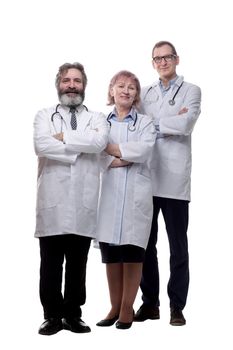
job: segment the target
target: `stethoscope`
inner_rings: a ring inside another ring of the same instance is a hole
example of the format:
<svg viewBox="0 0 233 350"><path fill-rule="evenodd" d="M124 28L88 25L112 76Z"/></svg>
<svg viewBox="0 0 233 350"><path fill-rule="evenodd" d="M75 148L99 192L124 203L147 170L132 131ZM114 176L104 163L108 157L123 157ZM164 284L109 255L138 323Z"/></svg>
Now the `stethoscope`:
<svg viewBox="0 0 233 350"><path fill-rule="evenodd" d="M55 130L56 132L56 128L54 124L54 119L55 115L58 115L60 117L61 123L61 131L59 132L62 132L63 128L62 129L63 122L66 126L66 123L64 119L58 110L59 106L60 108L60 103L59 105L58 103L55 109L55 111L51 116L51 120L53 124ZM86 110L87 112L88 110L88 109L84 104L83 106Z"/></svg>
<svg viewBox="0 0 233 350"><path fill-rule="evenodd" d="M183 81L176 91L172 99L171 98L168 102L170 106L174 106L175 104L175 98L177 95L179 91L183 84Z"/></svg>
<svg viewBox="0 0 233 350"><path fill-rule="evenodd" d="M128 121L128 126L127 126L129 131L134 132L136 129L136 124L138 116L136 112L135 114L135 118L133 122L133 124L129 122ZM107 120L111 127L111 124L110 117L112 113L110 113L107 118Z"/></svg>

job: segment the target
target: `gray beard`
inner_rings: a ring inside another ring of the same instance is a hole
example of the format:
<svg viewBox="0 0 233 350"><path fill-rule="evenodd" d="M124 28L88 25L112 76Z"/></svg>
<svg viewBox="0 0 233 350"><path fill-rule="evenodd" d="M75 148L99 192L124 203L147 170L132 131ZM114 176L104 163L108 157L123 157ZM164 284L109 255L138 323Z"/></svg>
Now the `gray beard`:
<svg viewBox="0 0 233 350"><path fill-rule="evenodd" d="M63 94L58 96L60 101L62 105L69 106L77 106L81 105L84 99L84 93L83 95L79 94L74 97L67 96L66 94Z"/></svg>

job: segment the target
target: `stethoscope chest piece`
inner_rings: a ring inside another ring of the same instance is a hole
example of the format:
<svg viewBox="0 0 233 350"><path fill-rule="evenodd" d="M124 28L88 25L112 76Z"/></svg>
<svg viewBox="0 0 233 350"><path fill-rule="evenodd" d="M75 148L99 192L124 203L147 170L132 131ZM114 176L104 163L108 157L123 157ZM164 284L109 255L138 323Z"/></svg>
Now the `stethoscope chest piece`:
<svg viewBox="0 0 233 350"><path fill-rule="evenodd" d="M174 106L175 104L175 99L179 91L183 84L183 81L176 91L172 99L171 98L168 102L170 106Z"/></svg>
<svg viewBox="0 0 233 350"><path fill-rule="evenodd" d="M135 124L131 125L128 125L128 129L129 131L133 132L137 129L136 128Z"/></svg>

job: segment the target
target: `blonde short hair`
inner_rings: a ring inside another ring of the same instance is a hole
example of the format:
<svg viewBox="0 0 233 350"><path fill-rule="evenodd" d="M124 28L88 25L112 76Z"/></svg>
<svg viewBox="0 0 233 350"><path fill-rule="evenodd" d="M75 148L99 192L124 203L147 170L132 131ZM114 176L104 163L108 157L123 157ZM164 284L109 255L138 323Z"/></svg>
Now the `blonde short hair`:
<svg viewBox="0 0 233 350"><path fill-rule="evenodd" d="M140 102L140 96L141 88L139 80L136 76L136 75L129 71L125 70L121 70L113 76L109 84L108 93L108 100L107 105L114 105L115 101L113 96L111 96L111 92L110 94L111 89L121 77L125 77L129 78L133 80L136 86L137 93L136 94L135 99L133 103L137 108Z"/></svg>

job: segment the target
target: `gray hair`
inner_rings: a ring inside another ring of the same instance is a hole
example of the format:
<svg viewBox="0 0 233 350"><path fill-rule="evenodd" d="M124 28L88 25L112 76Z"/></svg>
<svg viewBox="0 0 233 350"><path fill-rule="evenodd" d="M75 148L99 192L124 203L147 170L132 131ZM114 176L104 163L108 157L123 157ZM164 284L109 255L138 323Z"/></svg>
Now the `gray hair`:
<svg viewBox="0 0 233 350"><path fill-rule="evenodd" d="M82 75L83 81L84 90L85 90L87 83L87 77L85 72L84 67L81 63L75 62L73 63L66 63L60 66L58 72L56 76L55 83L56 88L58 89L61 79L62 75L68 71L68 70L73 68L78 70L80 71Z"/></svg>

